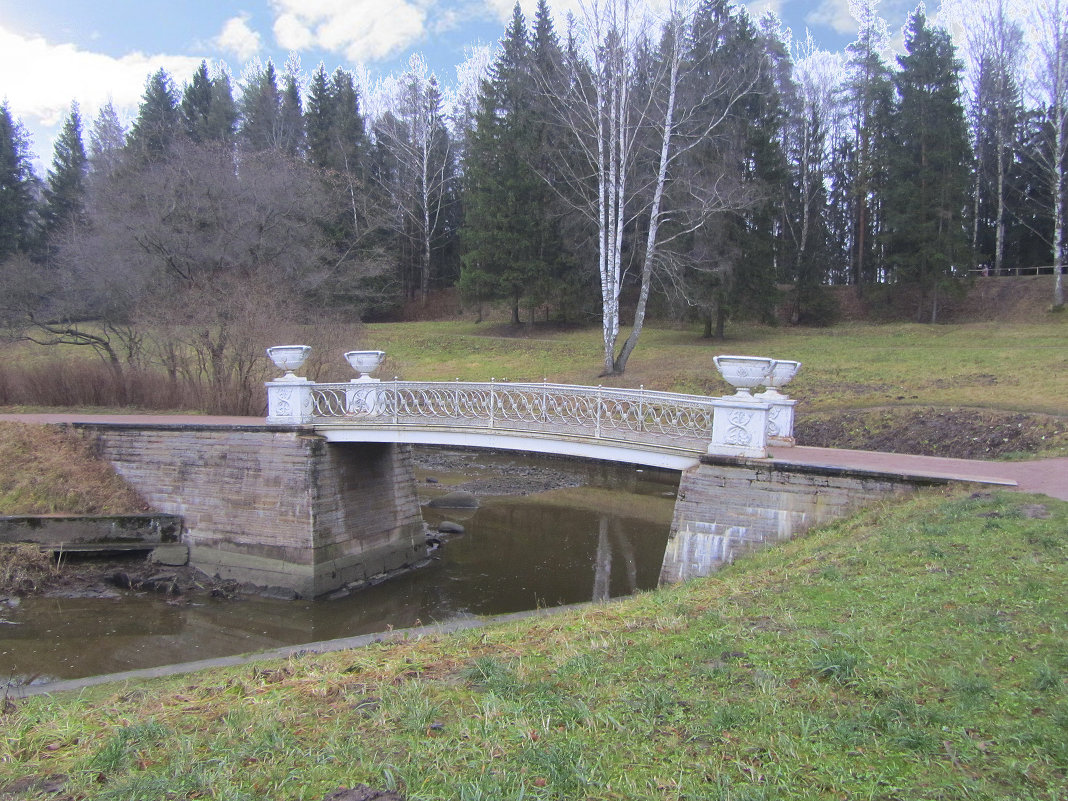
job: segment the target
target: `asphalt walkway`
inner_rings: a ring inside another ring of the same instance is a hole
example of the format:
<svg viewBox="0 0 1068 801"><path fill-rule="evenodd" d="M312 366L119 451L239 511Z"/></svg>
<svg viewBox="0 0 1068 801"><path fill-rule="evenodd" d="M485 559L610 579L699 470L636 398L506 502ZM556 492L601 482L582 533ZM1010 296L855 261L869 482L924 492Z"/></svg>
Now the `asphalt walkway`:
<svg viewBox="0 0 1068 801"><path fill-rule="evenodd" d="M797 446L769 448L773 460L791 464L850 469L902 475L942 478L991 484L1024 492L1042 493L1068 502L1068 458L1058 458L1011 462L957 459L879 452ZM32 414L0 414L0 421L46 424L95 423L130 425L154 425L215 426L261 428L266 425L263 417L248 417L192 415Z"/></svg>

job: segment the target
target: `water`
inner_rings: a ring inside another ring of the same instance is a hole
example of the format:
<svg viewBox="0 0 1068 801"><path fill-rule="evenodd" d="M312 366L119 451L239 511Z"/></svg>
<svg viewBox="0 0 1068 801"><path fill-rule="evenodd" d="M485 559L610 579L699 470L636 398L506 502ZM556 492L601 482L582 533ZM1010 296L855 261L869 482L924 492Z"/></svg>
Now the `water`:
<svg viewBox="0 0 1068 801"><path fill-rule="evenodd" d="M335 601L274 601L263 599L175 601L147 593L127 593L118 598L26 598L15 608L0 608L0 682L19 683L80 677L221 656L432 623L462 616L499 614L631 594L657 585L679 478L677 473L618 465L575 462L533 456L420 450L418 477L422 500L473 479L482 504L476 511L423 509L425 520L434 527L444 518L462 523L466 532L448 539L436 552L431 567ZM525 496L488 496L477 490L479 484L494 492L502 480L537 488L543 484L580 483L582 487L547 491Z"/></svg>

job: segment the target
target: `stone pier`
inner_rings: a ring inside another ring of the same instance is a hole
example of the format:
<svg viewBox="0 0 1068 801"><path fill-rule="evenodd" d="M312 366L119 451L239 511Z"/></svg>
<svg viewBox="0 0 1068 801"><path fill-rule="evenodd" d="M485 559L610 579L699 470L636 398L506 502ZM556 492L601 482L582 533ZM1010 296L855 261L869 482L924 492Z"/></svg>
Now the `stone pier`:
<svg viewBox="0 0 1068 801"><path fill-rule="evenodd" d="M151 425L79 424L78 428L92 434L103 458L112 463L119 474L159 511L181 516L185 522L184 541L189 544L191 564L210 575L276 588L307 598L318 597L350 584L415 565L426 557L426 545L412 467L410 446L385 443L331 444L305 427L216 426L195 424Z"/></svg>
<svg viewBox="0 0 1068 801"><path fill-rule="evenodd" d="M842 517L870 503L927 486L948 484L948 478L915 476L849 468L839 468L720 456L702 456L699 465L683 472L661 573L660 584L674 583L709 574L747 552L788 539L808 529Z"/></svg>

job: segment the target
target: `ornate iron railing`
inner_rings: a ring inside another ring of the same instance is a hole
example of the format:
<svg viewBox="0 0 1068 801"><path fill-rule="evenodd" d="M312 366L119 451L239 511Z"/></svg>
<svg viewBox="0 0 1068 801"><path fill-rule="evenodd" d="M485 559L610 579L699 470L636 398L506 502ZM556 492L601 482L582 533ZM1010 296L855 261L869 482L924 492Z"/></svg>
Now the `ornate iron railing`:
<svg viewBox="0 0 1068 801"><path fill-rule="evenodd" d="M705 452L712 435L714 409L711 398L674 393L541 383L358 381L341 384L315 384L311 389L313 423L375 427L392 426L472 428L490 432L540 434Z"/></svg>

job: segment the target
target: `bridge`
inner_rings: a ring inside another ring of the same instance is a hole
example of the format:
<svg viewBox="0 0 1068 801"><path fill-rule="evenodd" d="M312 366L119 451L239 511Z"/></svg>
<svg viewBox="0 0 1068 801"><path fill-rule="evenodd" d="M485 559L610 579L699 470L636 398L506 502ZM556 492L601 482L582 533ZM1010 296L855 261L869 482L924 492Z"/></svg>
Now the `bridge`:
<svg viewBox="0 0 1068 801"><path fill-rule="evenodd" d="M380 442L460 446L547 453L683 470L696 466L711 442L715 409L712 398L662 392L540 383L482 382L423 382L397 381L313 384L305 390L310 397L310 411L299 422L311 426L329 442ZM268 420L293 422L283 414Z"/></svg>
<svg viewBox="0 0 1068 801"><path fill-rule="evenodd" d="M411 444L447 445L549 453L662 467L680 471L680 484L660 580L668 583L706 574L748 550L785 539L873 501L930 484L967 481L1009 486L1040 480L1054 483L1027 487L1052 494L1062 491L1065 463L1021 473L1018 465L792 447L793 401L775 391L719 397L547 383L378 381L364 376L346 383L315 383L289 373L269 383L267 419L184 416L7 416L28 421L72 424L92 438L99 452L158 511L183 517L190 562L209 574L280 588L297 596L314 597L408 571L424 562L427 548L411 458Z"/></svg>

